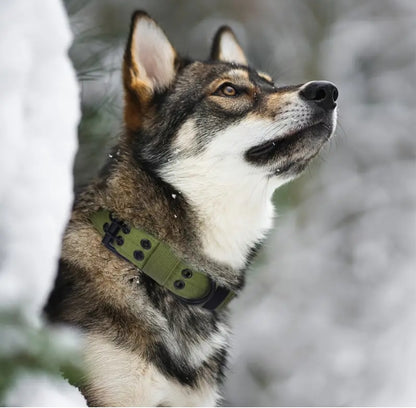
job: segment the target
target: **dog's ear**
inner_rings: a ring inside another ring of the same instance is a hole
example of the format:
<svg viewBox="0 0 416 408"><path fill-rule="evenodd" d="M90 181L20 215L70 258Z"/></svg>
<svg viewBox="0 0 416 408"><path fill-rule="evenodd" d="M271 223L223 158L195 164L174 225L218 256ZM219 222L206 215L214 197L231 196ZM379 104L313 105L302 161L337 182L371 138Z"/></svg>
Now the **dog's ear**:
<svg viewBox="0 0 416 408"><path fill-rule="evenodd" d="M175 50L158 24L146 13L142 11L136 11L132 17L129 37L126 49L124 54L123 73L123 80L126 100L125 113L126 124L132 128L139 126L139 116L155 92L167 89L171 84L175 76L178 57Z"/></svg>
<svg viewBox="0 0 416 408"><path fill-rule="evenodd" d="M247 65L247 60L245 55L234 33L230 27L226 26L221 26L217 32L214 38L212 47L211 52L211 59L216 60L244 65Z"/></svg>
<svg viewBox="0 0 416 408"><path fill-rule="evenodd" d="M141 87L146 87L152 92L165 89L170 85L175 75L175 62L177 55L175 50L170 43L160 26L146 13L142 11L136 11L132 17L129 39L124 57L125 71L125 85L140 92Z"/></svg>

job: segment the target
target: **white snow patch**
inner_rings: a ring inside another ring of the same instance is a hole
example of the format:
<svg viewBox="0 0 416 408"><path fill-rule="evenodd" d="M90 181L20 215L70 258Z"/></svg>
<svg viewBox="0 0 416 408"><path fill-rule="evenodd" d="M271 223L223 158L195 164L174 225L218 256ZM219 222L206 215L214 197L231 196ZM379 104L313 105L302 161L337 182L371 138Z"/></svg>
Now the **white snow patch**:
<svg viewBox="0 0 416 408"><path fill-rule="evenodd" d="M32 320L37 319L53 283L60 247L61 237L70 212L72 201L72 165L77 146L77 125L80 115L77 80L67 54L71 39L68 23L62 4L55 0L48 0L37 3L27 0L7 0L0 3L0 53L2 57L0 68L0 133L2 137L2 158L0 162L0 201L1 215L0 234L2 238L0 265L0 308L24 307L25 315Z"/></svg>
<svg viewBox="0 0 416 408"><path fill-rule="evenodd" d="M24 315L30 328L36 328L41 326L41 312L53 284L60 251L61 237L70 213L72 202L72 165L77 146L77 125L80 117L79 90L75 74L67 53L72 38L64 8L60 0L45 0L36 3L30 0L1 0L0 5L0 130L2 146L0 165L0 234L2 243L0 249L0 313L18 311ZM39 373L23 373L7 396L7 403L13 405L36 405L41 406L85 405L85 401L77 390L58 377L54 379ZM67 347L66 340L62 340L63 348Z"/></svg>
<svg viewBox="0 0 416 408"><path fill-rule="evenodd" d="M13 391L6 396L5 401L6 406L31 406L56 407L79 406L86 406L86 402L84 398L75 387L71 386L67 381L54 378L43 374L34 373L32 374L26 374L20 377L14 387Z"/></svg>

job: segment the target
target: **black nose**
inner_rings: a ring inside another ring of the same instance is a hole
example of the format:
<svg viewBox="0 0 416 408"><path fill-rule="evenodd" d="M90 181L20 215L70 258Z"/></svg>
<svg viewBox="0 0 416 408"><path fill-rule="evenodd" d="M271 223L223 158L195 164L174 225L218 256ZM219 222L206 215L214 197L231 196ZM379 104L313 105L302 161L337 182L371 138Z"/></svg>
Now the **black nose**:
<svg viewBox="0 0 416 408"><path fill-rule="evenodd" d="M317 105L326 110L333 110L336 106L335 100L336 101L338 97L338 91L334 84L326 81L313 81L306 84L301 88L299 93L301 97L308 101L314 102Z"/></svg>

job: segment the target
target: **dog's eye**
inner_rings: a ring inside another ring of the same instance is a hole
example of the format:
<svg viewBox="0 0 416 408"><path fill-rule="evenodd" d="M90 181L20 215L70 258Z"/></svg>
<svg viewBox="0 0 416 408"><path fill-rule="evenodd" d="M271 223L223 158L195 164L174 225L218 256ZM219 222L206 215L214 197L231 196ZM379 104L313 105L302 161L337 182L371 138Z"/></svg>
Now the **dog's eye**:
<svg viewBox="0 0 416 408"><path fill-rule="evenodd" d="M222 93L226 96L235 96L237 93L236 89L230 85L228 85L222 88Z"/></svg>
<svg viewBox="0 0 416 408"><path fill-rule="evenodd" d="M228 83L226 83L222 85L217 89L216 94L227 97L233 97L238 95L239 93L237 89L232 85Z"/></svg>

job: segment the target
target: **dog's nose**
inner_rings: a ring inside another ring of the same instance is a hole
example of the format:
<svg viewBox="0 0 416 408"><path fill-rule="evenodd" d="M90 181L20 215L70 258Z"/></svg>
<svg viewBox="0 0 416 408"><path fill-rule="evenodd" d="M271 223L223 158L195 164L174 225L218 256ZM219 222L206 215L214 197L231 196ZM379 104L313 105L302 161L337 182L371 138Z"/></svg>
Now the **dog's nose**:
<svg viewBox="0 0 416 408"><path fill-rule="evenodd" d="M336 101L338 97L338 91L334 84L330 82L326 81L311 81L302 86L299 93L302 98L306 100L314 103L320 107L326 110L333 110L336 106L335 100Z"/></svg>

